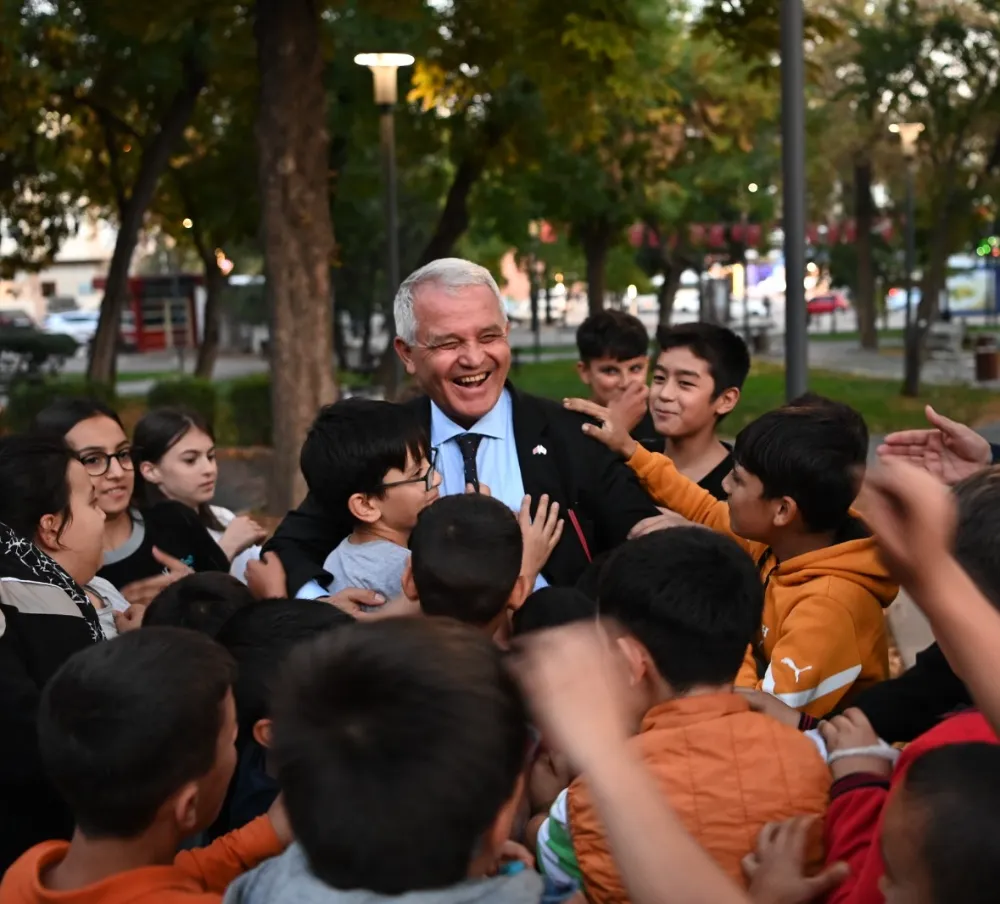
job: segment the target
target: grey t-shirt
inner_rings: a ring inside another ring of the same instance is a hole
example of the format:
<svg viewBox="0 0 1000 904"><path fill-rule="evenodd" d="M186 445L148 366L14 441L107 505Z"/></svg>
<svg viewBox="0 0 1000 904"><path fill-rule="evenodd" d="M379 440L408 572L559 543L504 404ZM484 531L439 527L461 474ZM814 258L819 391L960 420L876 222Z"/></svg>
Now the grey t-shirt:
<svg viewBox="0 0 1000 904"><path fill-rule="evenodd" d="M329 588L331 594L349 588L360 588L379 592L390 600L402 594L401 580L411 553L408 549L386 540L378 539L362 543L352 542L349 535L330 554L324 562L324 570L333 575L333 580Z"/></svg>

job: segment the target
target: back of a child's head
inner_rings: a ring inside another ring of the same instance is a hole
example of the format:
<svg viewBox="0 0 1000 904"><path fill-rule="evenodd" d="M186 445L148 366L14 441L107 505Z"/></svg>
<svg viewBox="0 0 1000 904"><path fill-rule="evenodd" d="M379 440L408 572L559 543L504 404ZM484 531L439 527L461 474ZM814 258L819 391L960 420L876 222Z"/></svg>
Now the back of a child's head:
<svg viewBox="0 0 1000 904"><path fill-rule="evenodd" d="M547 586L529 595L521 607L517 609L512 618L512 633L516 638L529 633L587 620L594 620L597 615L597 607L596 598L591 598L577 588Z"/></svg>
<svg viewBox="0 0 1000 904"><path fill-rule="evenodd" d="M984 743L966 743L942 746L917 757L907 771L900 798L891 802L886 813L882 844L888 885L916 888L923 885L928 904L985 904L996 900L997 871L1000 860L1000 745ZM886 900L894 900L887 892Z"/></svg>
<svg viewBox="0 0 1000 904"><path fill-rule="evenodd" d="M613 310L603 310L586 318L577 330L576 338L580 360L585 363L604 358L619 361L626 361L647 355L649 350L649 336L645 327L639 319L623 311Z"/></svg>
<svg viewBox="0 0 1000 904"><path fill-rule="evenodd" d="M726 390L732 388L742 389L750 369L750 356L745 341L733 331L723 326L705 322L694 322L675 326L660 326L657 331L657 343L661 354L675 348L686 348L697 358L707 362L709 374L714 382L713 398L716 398Z"/></svg>
<svg viewBox="0 0 1000 904"><path fill-rule="evenodd" d="M497 819L512 797L525 762L528 743L526 712L515 681L507 672L500 651L480 632L446 619L393 619L351 625L299 647L292 655L275 699L272 753L294 835L303 848L314 875L336 889L364 889L384 896L449 887L466 880L473 858L495 843L494 826L505 839L510 826Z"/></svg>
<svg viewBox="0 0 1000 904"><path fill-rule="evenodd" d="M471 493L443 497L421 512L409 540L413 580L423 614L449 617L480 627L488 625L503 613L517 585L522 563L523 539L518 521L511 510L498 500L486 495Z"/></svg>
<svg viewBox="0 0 1000 904"><path fill-rule="evenodd" d="M956 485L954 489L958 504L958 518L954 541L954 556L982 593L1000 610L1000 465L982 470Z"/></svg>
<svg viewBox="0 0 1000 904"><path fill-rule="evenodd" d="M763 588L754 562L733 539L700 527L681 527L652 533L624 544L611 558L602 573L599 590L600 614L612 617L647 649L661 676L675 692L683 693L694 687L732 683L742 663L747 647L759 628L763 609Z"/></svg>
<svg viewBox="0 0 1000 904"><path fill-rule="evenodd" d="M143 619L143 627L171 626L187 628L215 636L224 623L235 613L245 606L254 602L254 597L246 586L230 574L222 572L201 572L184 576L163 589L148 606Z"/></svg>
<svg viewBox="0 0 1000 904"><path fill-rule="evenodd" d="M251 738L257 721L270 717L273 689L283 663L296 645L329 630L353 623L353 619L336 607L319 600L294 599L290 600L274 599L252 603L233 615L217 634L216 641L226 649L236 662L238 671L234 692L241 745Z"/></svg>
<svg viewBox="0 0 1000 904"><path fill-rule="evenodd" d="M177 628L164 627L132 632L74 654L49 681L41 696L38 719L39 750L48 776L69 806L80 830L89 837L128 838L141 834L152 825L166 802L191 783L205 782L198 792L198 829L206 827L218 814L236 759L230 738L227 749L221 733L236 729L226 711L226 700L237 674L234 662L226 651L204 634Z"/></svg>
<svg viewBox="0 0 1000 904"><path fill-rule="evenodd" d="M415 411L408 406L361 398L351 398L323 407L310 428L300 454L300 466L310 492L335 518L350 518L347 508L348 500L356 493L381 496L387 471L406 470L408 455L417 461L429 454L429 441L426 431Z"/></svg>
<svg viewBox="0 0 1000 904"><path fill-rule="evenodd" d="M733 450L734 464L759 480L763 487L763 498L770 499L791 498L795 502L805 529L815 532L833 531L842 525L859 490L868 456L868 431L862 415L848 405L817 396L808 395L762 415L737 434Z"/></svg>

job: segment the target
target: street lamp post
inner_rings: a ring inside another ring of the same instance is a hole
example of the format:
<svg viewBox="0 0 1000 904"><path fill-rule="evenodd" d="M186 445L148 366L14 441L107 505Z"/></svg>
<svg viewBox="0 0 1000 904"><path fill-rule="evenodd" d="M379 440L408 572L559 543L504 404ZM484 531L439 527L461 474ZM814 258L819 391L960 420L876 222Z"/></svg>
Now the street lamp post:
<svg viewBox="0 0 1000 904"><path fill-rule="evenodd" d="M392 353L391 345L395 334L395 326L393 312L393 300L400 283L400 270L398 241L396 160L394 126L394 107L398 98L397 72L400 67L413 65L414 59L411 55L396 53L366 53L355 56L355 63L369 68L373 74L374 98L380 114L380 140L385 192L385 215L387 239L387 277L389 300L387 315L385 319L389 335L389 346L386 353L392 355L393 362L387 394L391 398L401 384L404 378L402 361Z"/></svg>
<svg viewBox="0 0 1000 904"><path fill-rule="evenodd" d="M537 263L538 241L540 231L539 222L531 221L528 226L530 241L529 268L529 291L531 315L531 327L533 334L534 355L536 362L540 361L540 330L538 274Z"/></svg>
<svg viewBox="0 0 1000 904"><path fill-rule="evenodd" d="M805 116L803 0L781 0L781 109L782 131L783 212L784 252L786 279L786 352L786 397L790 400L804 393L807 389L808 375L807 312L804 291L806 210L805 149Z"/></svg>
<svg viewBox="0 0 1000 904"><path fill-rule="evenodd" d="M916 395L919 381L919 331L915 329L913 310L913 273L915 266L915 207L914 164L919 136L924 128L922 123L913 122L889 125L890 131L899 135L903 154L906 162L906 227L905 246L906 292L904 342L904 395Z"/></svg>

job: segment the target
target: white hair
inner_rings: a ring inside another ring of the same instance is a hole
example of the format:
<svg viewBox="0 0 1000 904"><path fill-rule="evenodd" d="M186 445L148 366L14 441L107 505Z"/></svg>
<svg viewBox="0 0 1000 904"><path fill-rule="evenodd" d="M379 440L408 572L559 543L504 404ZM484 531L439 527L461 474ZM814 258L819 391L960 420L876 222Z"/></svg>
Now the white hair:
<svg viewBox="0 0 1000 904"><path fill-rule="evenodd" d="M395 297L394 306L394 316L397 335L410 346L416 343L417 326L414 310L414 300L421 287L432 284L450 293L469 287L482 286L489 288L496 297L503 323L507 323L507 315L497 283L487 269L470 261L457 258L443 258L432 261L415 271L402 282Z"/></svg>

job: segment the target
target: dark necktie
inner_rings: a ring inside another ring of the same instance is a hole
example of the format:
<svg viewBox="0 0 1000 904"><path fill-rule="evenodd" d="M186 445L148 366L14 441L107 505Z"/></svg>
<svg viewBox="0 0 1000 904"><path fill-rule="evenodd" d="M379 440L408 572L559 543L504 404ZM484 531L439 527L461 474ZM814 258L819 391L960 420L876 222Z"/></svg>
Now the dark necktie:
<svg viewBox="0 0 1000 904"><path fill-rule="evenodd" d="M462 454L464 470L465 486L471 484L476 492L479 493L479 483L476 459L477 451L484 436L476 433L465 433L457 436L456 441Z"/></svg>

